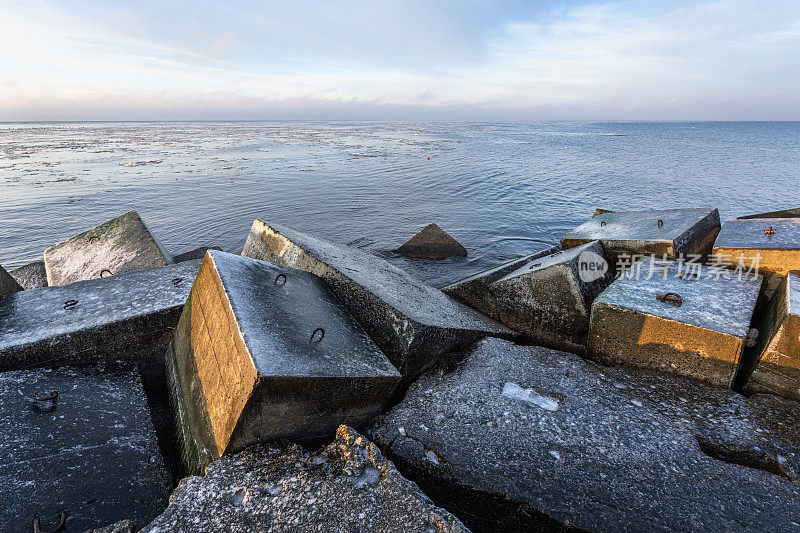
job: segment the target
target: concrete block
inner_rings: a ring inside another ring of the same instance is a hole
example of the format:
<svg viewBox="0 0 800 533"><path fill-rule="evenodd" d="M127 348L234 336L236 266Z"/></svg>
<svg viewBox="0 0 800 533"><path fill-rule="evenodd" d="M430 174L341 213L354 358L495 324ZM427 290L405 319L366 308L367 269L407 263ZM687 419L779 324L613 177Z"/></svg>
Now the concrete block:
<svg viewBox="0 0 800 533"><path fill-rule="evenodd" d="M768 218L796 218L800 217L800 207L795 209L790 209L756 214L738 217L738 219L745 219Z"/></svg>
<svg viewBox="0 0 800 533"><path fill-rule="evenodd" d="M243 255L312 272L326 281L334 293L394 364L408 382L446 353L465 347L486 335L514 337L514 332L482 314L452 299L440 291L420 281L406 272L383 260L356 249L315 238L283 226L266 224L256 219L244 247Z"/></svg>
<svg viewBox="0 0 800 533"><path fill-rule="evenodd" d="M14 279L26 290L37 288L42 288L48 286L45 266L43 261L36 261L13 270L9 272Z"/></svg>
<svg viewBox="0 0 800 533"><path fill-rule="evenodd" d="M170 506L151 524L141 529L141 533L185 532L200 533L239 532L354 532L467 533L467 529L449 512L435 506L415 484L402 477L392 463L384 458L378 448L351 428L343 426L338 429L333 443L315 452L310 452L295 444L265 444L254 446L239 454L214 462L203 476L192 476L185 479L172 495Z"/></svg>
<svg viewBox="0 0 800 533"><path fill-rule="evenodd" d="M130 211L45 250L44 259L49 286L63 285L77 281L110 276L172 264L172 258L152 234L135 211Z"/></svg>
<svg viewBox="0 0 800 533"><path fill-rule="evenodd" d="M566 249L598 240L603 244L614 266L619 265L619 254L655 255L674 260L681 255L708 254L720 228L719 214L717 208L692 208L681 209L605 212L596 214L588 221L566 234L561 241L562 247Z"/></svg>
<svg viewBox="0 0 800 533"><path fill-rule="evenodd" d="M713 254L738 264L740 257L747 268L758 266L759 272L767 276L774 274L786 275L790 270L800 269L800 219L786 218L760 218L756 219L734 220L725 222L714 244Z"/></svg>
<svg viewBox="0 0 800 533"><path fill-rule="evenodd" d="M521 333L532 342L585 355L589 328L589 320L591 305L595 297L611 283L612 274L602 246L597 240L587 244L531 259L522 265L516 264L514 269L502 266L443 288L444 292L482 312Z"/></svg>
<svg viewBox="0 0 800 533"><path fill-rule="evenodd" d="M0 297L5 295L10 294L23 290L23 288L0 264Z"/></svg>
<svg viewBox="0 0 800 533"><path fill-rule="evenodd" d="M681 276L681 263L653 261L650 256L639 260L628 273L613 282L592 304L589 343L591 357L607 363L620 363L659 368L730 387L742 355L762 281L759 275L755 279L709 275ZM679 306L662 297L676 294L683 301Z"/></svg>
<svg viewBox="0 0 800 533"><path fill-rule="evenodd" d="M198 259L202 259L205 255L208 250L216 250L221 251L222 249L217 246L204 246L173 256L173 262L178 263Z"/></svg>
<svg viewBox="0 0 800 533"><path fill-rule="evenodd" d="M341 422L359 426L381 411L399 382L400 375L336 298L321 279L309 273L223 252L210 251L204 259L175 332L168 371L183 444L184 461L189 471L196 472L211 461L255 443L283 438L313 442L331 438Z"/></svg>
<svg viewBox="0 0 800 533"><path fill-rule="evenodd" d="M800 272L792 271L784 278L777 297L772 300L759 330L761 339L755 366L746 382L746 389L751 392L765 392L777 394L800 400Z"/></svg>
<svg viewBox="0 0 800 533"><path fill-rule="evenodd" d="M438 505L449 510L473 531L795 531L800 507L800 410L794 401L771 395L745 396L689 378L648 369L604 366L577 356L537 346L522 346L496 339L484 339L469 351L462 363L446 372L429 371L410 387L403 401L368 427L365 433L407 478L415 482Z"/></svg>
<svg viewBox="0 0 800 533"><path fill-rule="evenodd" d="M34 514L38 517L42 531L51 531L57 523L59 511L68 511L65 531L82 531L126 519L142 524L149 523L167 504L169 485L166 470L160 456L142 385L136 371L120 369L110 373L91 368L62 368L0 372L0 531L31 531ZM55 396L53 400L35 401L36 396L42 398Z"/></svg>
<svg viewBox="0 0 800 533"><path fill-rule="evenodd" d="M154 343L163 342L175 327L201 261L194 261L181 264L124 274L107 278L82 281L65 286L49 287L18 292L0 299L0 370L10 370L33 366L48 366L73 365L123 359L135 360L142 354L152 351Z"/></svg>
<svg viewBox="0 0 800 533"><path fill-rule="evenodd" d="M467 256L467 251L464 247L448 234L442 230L435 224L429 224L396 251L407 257L430 259L443 259L452 256Z"/></svg>

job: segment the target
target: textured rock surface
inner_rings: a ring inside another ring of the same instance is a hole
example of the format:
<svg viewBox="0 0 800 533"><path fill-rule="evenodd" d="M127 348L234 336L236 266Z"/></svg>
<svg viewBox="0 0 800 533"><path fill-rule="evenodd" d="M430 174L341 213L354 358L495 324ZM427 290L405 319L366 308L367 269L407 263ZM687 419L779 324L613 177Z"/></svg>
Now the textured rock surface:
<svg viewBox="0 0 800 533"><path fill-rule="evenodd" d="M45 250L44 259L49 286L63 285L77 281L109 276L172 264L172 259L168 253L152 234L135 211L130 211Z"/></svg>
<svg viewBox="0 0 800 533"><path fill-rule="evenodd" d="M430 224L401 246L397 251L403 255L414 258L434 259L443 259L452 256L466 256L468 252L465 248L452 237L435 224Z"/></svg>
<svg viewBox="0 0 800 533"><path fill-rule="evenodd" d="M613 266L619 264L619 254L655 254L662 257L665 253L668 259L674 259L681 255L700 254L708 254L720 228L719 214L717 208L693 208L684 209L607 212L596 214L588 221L566 234L561 241L561 245L566 249L595 240L600 240L613 261Z"/></svg>
<svg viewBox="0 0 800 533"><path fill-rule="evenodd" d="M136 359L143 353L148 353L174 329L200 263L196 261L176 265L119 275L108 278L83 281L64 286L36 289L19 292L0 298L0 370L18 369L22 367L88 363L105 360Z"/></svg>
<svg viewBox="0 0 800 533"><path fill-rule="evenodd" d="M557 250L546 256L539 255L522 264L504 265L453 284L441 289L446 293L523 334L527 339L536 343L581 354L585 354L589 328L589 317L592 301L610 283L612 275L602 246L597 240L590 243L566 250ZM588 266L597 267L597 270L588 271Z"/></svg>
<svg viewBox="0 0 800 533"><path fill-rule="evenodd" d="M466 531L462 524L445 510L435 507L416 485L403 478L389 461L384 459L377 447L348 427L342 426L337 432L336 441L317 453L310 453L295 445L268 444L255 446L237 455L214 462L203 477L188 477L174 492L168 509L151 524L143 529L142 533L189 532L309 531L336 532L459 532Z"/></svg>
<svg viewBox="0 0 800 533"><path fill-rule="evenodd" d="M650 257L644 257L599 295L592 306L589 344L591 357L612 364L621 363L660 368L727 386L731 386L742 355L762 282L760 275L755 279L701 275L695 277L679 275L686 267L675 261L655 261ZM671 292L683 298L682 305L676 306L658 299L658 295L665 295Z"/></svg>
<svg viewBox="0 0 800 533"><path fill-rule="evenodd" d="M214 250L221 251L222 249L217 246L204 246L173 256L173 262L178 263L198 259L202 259L207 251Z"/></svg>
<svg viewBox="0 0 800 533"><path fill-rule="evenodd" d="M796 531L800 524L800 479L800 411L796 402L769 395L747 398L731 391L672 374L650 370L605 367L570 354L539 347L526 347L488 338L475 347L464 362L452 368L428 373L410 388L404 401L376 421L366 432L405 476L417 482L436 504L448 509L475 531L521 531L550 530L565 526L602 531Z"/></svg>
<svg viewBox="0 0 800 533"><path fill-rule="evenodd" d="M800 217L800 207L795 209L791 209L769 212L738 217L738 219L744 219L767 218L796 218Z"/></svg>
<svg viewBox="0 0 800 533"><path fill-rule="evenodd" d="M69 511L66 531L79 531L108 524L126 518L140 524L148 523L166 507L169 486L139 377L135 371L62 368L5 372L0 374L0 525L0 531L31 531L33 515L39 516L44 531L52 530L59 510ZM55 390L59 393L55 401L34 402L33 395L48 396Z"/></svg>
<svg viewBox="0 0 800 533"><path fill-rule="evenodd" d="M23 290L23 288L0 264L0 297Z"/></svg>
<svg viewBox="0 0 800 533"><path fill-rule="evenodd" d="M10 272L11 276L26 290L37 288L42 288L48 286L44 261L37 261L15 269Z"/></svg>
<svg viewBox="0 0 800 533"><path fill-rule="evenodd" d="M269 226L256 219L244 247L243 255L312 272L325 280L333 291L407 380L411 380L445 353L466 346L487 335L514 336L514 332L474 310L452 299L440 291L423 283L406 272L383 260L353 248L324 241L282 226Z"/></svg>
<svg viewBox="0 0 800 533"><path fill-rule="evenodd" d="M307 272L222 252L212 251L205 256L174 336L173 353L168 365L173 402L177 409L184 449L184 460L189 471L198 473L210 461L256 443L286 438L295 441L331 441L338 425L345 423L360 427L385 407L401 376L320 278Z"/></svg>
<svg viewBox="0 0 800 533"><path fill-rule="evenodd" d="M762 274L778 274L785 275L791 270L800 269L800 219L786 218L758 218L760 219L733 220L725 222L714 244L713 254L723 256L734 263L738 263L741 256L746 267L757 266ZM768 234L771 227L775 234Z"/></svg>
<svg viewBox="0 0 800 533"><path fill-rule="evenodd" d="M134 524L129 520L122 520L122 521L103 527L98 528L85 532L88 533L136 533L136 529Z"/></svg>

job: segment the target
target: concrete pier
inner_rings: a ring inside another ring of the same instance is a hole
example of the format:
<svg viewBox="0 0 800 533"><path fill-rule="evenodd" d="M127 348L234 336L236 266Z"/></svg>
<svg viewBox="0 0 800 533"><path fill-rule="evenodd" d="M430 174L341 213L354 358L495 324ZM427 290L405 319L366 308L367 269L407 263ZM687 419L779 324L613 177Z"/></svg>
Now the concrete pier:
<svg viewBox="0 0 800 533"><path fill-rule="evenodd" d="M52 531L57 524L59 511L68 512L65 531L83 531L126 519L141 525L148 523L167 505L169 482L159 451L141 383L136 372L122 369L112 372L103 372L90 368L63 368L0 372L0 532L31 532L34 514L39 518L42 531Z"/></svg>
<svg viewBox="0 0 800 533"><path fill-rule="evenodd" d="M136 212L130 211L45 250L44 259L49 286L63 285L77 281L110 276L172 264L172 259L170 255L152 234Z"/></svg>
<svg viewBox="0 0 800 533"><path fill-rule="evenodd" d="M0 264L0 297L5 295L10 294L23 290L23 288Z"/></svg>
<svg viewBox="0 0 800 533"><path fill-rule="evenodd" d="M755 218L726 221L714 244L713 254L738 264L740 257L747 268L758 266L759 272L767 276L774 274L786 275L790 270L800 269L800 218Z"/></svg>
<svg viewBox="0 0 800 533"><path fill-rule="evenodd" d="M175 327L201 261L194 261L105 278L78 282L67 285L22 291L0 298L0 370L10 370L33 366L55 366L139 358L141 354L150 353L156 344L164 341Z"/></svg>
<svg viewBox="0 0 800 533"><path fill-rule="evenodd" d="M254 443L285 438L303 442L316 442L332 438L337 427L343 423L361 426L385 407L401 376L320 278L307 272L222 252L209 251L204 259L175 332L168 367L171 391L179 422L185 464L190 472L197 472L213 460L240 450Z"/></svg>
<svg viewBox="0 0 800 533"><path fill-rule="evenodd" d="M624 276L615 280L592 304L589 340L590 357L609 363L620 363L659 368L730 387L742 355L762 281L759 275L757 279L717 278L703 274L697 277L681 275L679 262L654 262L652 258L644 257L627 272L633 277Z"/></svg>
<svg viewBox="0 0 800 533"><path fill-rule="evenodd" d="M612 272L602 246L597 240L590 243L529 260L513 269L502 266L443 288L444 292L481 311L524 335L529 341L555 348L582 354L586 354L590 309L594 298L608 286L612 278ZM498 272L505 273L498 278Z"/></svg>
<svg viewBox="0 0 800 533"><path fill-rule="evenodd" d="M37 288L42 288L48 286L45 266L43 261L36 261L13 270L9 274L26 290Z"/></svg>
<svg viewBox="0 0 800 533"><path fill-rule="evenodd" d="M243 250L243 255L312 272L325 280L332 290L389 358L408 382L445 354L464 347L487 335L509 337L516 336L513 331L480 313L454 300L386 261L353 248L324 241L283 226L269 225L257 219L254 223Z"/></svg>
<svg viewBox="0 0 800 533"><path fill-rule="evenodd" d="M683 209L621 211L596 213L591 219L568 233L561 240L562 247L566 249L596 240L601 241L612 261L612 266L618 265L620 254L655 255L669 259L676 259L681 255L708 254L720 229L719 214L717 208L693 208Z"/></svg>

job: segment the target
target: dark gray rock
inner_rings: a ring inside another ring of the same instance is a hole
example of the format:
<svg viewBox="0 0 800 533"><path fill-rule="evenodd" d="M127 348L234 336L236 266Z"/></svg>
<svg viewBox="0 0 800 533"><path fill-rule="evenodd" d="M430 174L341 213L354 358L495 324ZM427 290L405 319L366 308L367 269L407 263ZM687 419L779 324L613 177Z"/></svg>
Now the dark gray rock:
<svg viewBox="0 0 800 533"><path fill-rule="evenodd" d="M10 294L23 290L23 288L0 264L0 297L5 295Z"/></svg>
<svg viewBox="0 0 800 533"><path fill-rule="evenodd" d="M49 531L57 524L59 511L68 511L66 531L81 531L127 518L141 524L147 523L159 514L167 504L169 485L165 468L160 455L140 379L135 371L64 368L0 372L0 531L31 531L34 514L39 517L42 530ZM54 401L33 401L34 396L47 397L53 391L59 391Z"/></svg>
<svg viewBox="0 0 800 533"><path fill-rule="evenodd" d="M468 345L487 335L514 337L516 334L506 327L458 302L386 261L350 247L335 244L312 237L283 226L270 226L256 219L243 249L242 255L312 272L326 281L334 293L389 358L408 382L444 354Z"/></svg>
<svg viewBox="0 0 800 533"><path fill-rule="evenodd" d="M738 217L738 219L745 219L768 218L796 218L800 217L800 207L795 209L790 209L756 214Z"/></svg>
<svg viewBox="0 0 800 533"><path fill-rule="evenodd" d="M98 528L85 532L88 533L136 533L136 529L134 524L129 520L122 520L122 521L103 527Z"/></svg>
<svg viewBox="0 0 800 533"><path fill-rule="evenodd" d="M203 477L187 477L172 495L170 507L145 529L141 533L186 532L196 533L225 531L236 532L264 531L381 532L466 532L464 526L448 512L434 506L415 484L403 478L372 443L345 425L337 431L336 441L317 453L309 453L296 444L270 444L254 446L237 455L214 462Z"/></svg>
<svg viewBox="0 0 800 533"><path fill-rule="evenodd" d="M199 472L213 460L256 443L287 438L296 442L331 441L339 424L345 423L360 427L385 408L401 376L320 278L307 272L213 250L204 259L175 333L168 370L183 446L183 457L189 472Z"/></svg>
<svg viewBox="0 0 800 533"><path fill-rule="evenodd" d="M215 246L204 246L173 256L173 262L178 263L198 259L202 259L205 255L207 251L214 250L221 251L222 248Z"/></svg>
<svg viewBox="0 0 800 533"><path fill-rule="evenodd" d="M151 233L139 216L135 211L130 211L45 250L44 259L49 286L63 285L77 281L110 276L168 265L173 262L169 254Z"/></svg>
<svg viewBox="0 0 800 533"><path fill-rule="evenodd" d="M600 240L604 246L614 265L624 265L626 261L619 256L623 254L655 255L669 259L675 259L682 255L704 255L709 253L720 228L719 214L717 208L694 208L684 209L625 211L596 213L590 220L566 234L560 242L564 249L584 244L594 240Z"/></svg>
<svg viewBox="0 0 800 533"><path fill-rule="evenodd" d="M10 275L26 290L37 288L42 288L48 286L44 261L36 261L10 271Z"/></svg>
<svg viewBox="0 0 800 533"><path fill-rule="evenodd" d="M609 368L570 354L539 347L526 347L488 338L477 345L459 366L427 373L410 388L404 401L369 427L367 434L406 477L417 482L436 504L448 509L477 532L555 530L568 527L602 531L796 531L800 524L796 510L800 507L800 411L796 402L769 395L747 397L680 376L646 369Z"/></svg>
<svg viewBox="0 0 800 533"><path fill-rule="evenodd" d="M464 257L468 253L466 249L452 237L441 229L435 224L429 224L418 233L400 247L396 251L405 256L415 258L431 259L435 260L455 256Z"/></svg>
<svg viewBox="0 0 800 533"><path fill-rule="evenodd" d="M65 286L49 287L18 292L0 299L0 371L33 366L54 366L123 359L136 360L144 353L152 353L153 347L163 342L174 329L200 263L195 261L100 279L82 281Z"/></svg>
<svg viewBox="0 0 800 533"><path fill-rule="evenodd" d="M786 218L758 218L760 219L734 220L725 222L714 244L712 253L736 265L741 261L746 267L757 267L760 273L766 276L777 274L785 276L789 271L800 269L800 219Z"/></svg>
<svg viewBox="0 0 800 533"><path fill-rule="evenodd" d="M740 364L762 281L761 277L711 276L700 271L696 277L685 273L686 265L675 261L657 261L645 256L596 298L592 306L589 344L591 358L611 364L622 363L663 369L730 387ZM659 295L675 294L683 300L680 306L660 300Z"/></svg>
<svg viewBox="0 0 800 533"><path fill-rule="evenodd" d="M591 304L596 296L606 288L611 281L612 272L602 246L597 240L593 242L566 250L558 250L549 255L536 257L512 269L505 265L455 283L441 289L446 293L523 334L528 341L581 354L586 354Z"/></svg>

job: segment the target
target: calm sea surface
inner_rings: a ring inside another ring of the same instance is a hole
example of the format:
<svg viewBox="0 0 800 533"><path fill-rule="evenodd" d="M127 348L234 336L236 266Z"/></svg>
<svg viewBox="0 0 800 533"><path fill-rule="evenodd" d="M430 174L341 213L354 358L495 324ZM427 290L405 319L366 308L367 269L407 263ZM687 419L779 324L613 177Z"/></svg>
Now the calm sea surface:
<svg viewBox="0 0 800 533"><path fill-rule="evenodd" d="M0 124L0 264L9 269L40 258L45 247L128 210L136 209L159 239L173 254L210 243L232 252L240 252L254 217L282 223L330 240L350 244L387 258L434 284L442 284L513 257L557 243L564 232L588 218L596 207L616 209L718 206L723 220L753 212L800 207L800 122L739 123L571 122L506 123L292 122L173 122L169 123L60 123ZM404 259L391 252L429 222L435 222L469 249L468 258L433 262Z"/></svg>

